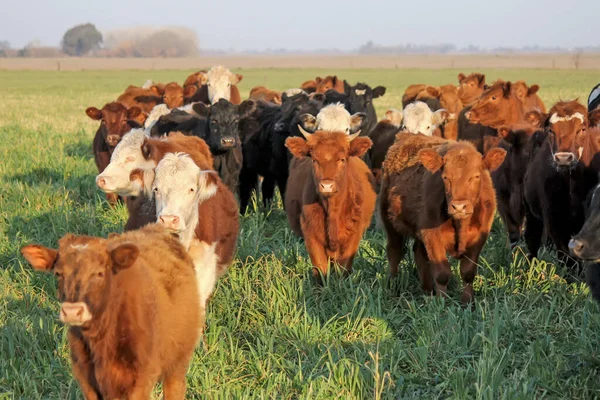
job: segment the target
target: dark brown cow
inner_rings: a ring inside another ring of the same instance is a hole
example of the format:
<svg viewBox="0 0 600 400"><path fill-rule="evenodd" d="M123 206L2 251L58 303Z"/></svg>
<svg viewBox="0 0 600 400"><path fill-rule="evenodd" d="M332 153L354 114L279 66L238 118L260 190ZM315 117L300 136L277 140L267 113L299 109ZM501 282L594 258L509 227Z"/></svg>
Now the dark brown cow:
<svg viewBox="0 0 600 400"><path fill-rule="evenodd" d="M403 114L397 110L391 109L386 112L386 118L382 119L375 127L369 136L372 140L373 144L369 152L371 163L371 169L375 179L377 191L379 193L379 186L381 182L382 174L382 167L388 150L394 142L397 134L400 130Z"/></svg>
<svg viewBox="0 0 600 400"><path fill-rule="evenodd" d="M588 116L586 107L574 100L559 102L551 108L548 115L541 115L539 120L531 120L535 125L546 130L547 134L539 145L528 167L524 180L526 208L526 221L525 238L531 257L536 257L541 244L542 234L546 232L557 248L559 260L567 263L569 267L573 268L578 266L573 260L567 257L569 253L568 243L572 236L580 230L584 222L584 201L589 191L596 185L598 180L597 172L581 161L584 153L589 161L593 159L593 150L589 148L591 143L588 137Z"/></svg>
<svg viewBox="0 0 600 400"><path fill-rule="evenodd" d="M263 86L257 86L252 88L249 95L249 99L257 100L261 100L266 102L270 102L276 104L281 105L282 101L281 92L277 92L269 89Z"/></svg>
<svg viewBox="0 0 600 400"><path fill-rule="evenodd" d="M127 108L121 104L116 102L106 104L101 110L94 107L90 107L86 109L86 113L91 119L100 121L100 126L95 135L92 146L95 162L99 172L102 173L109 163L112 153L124 134L128 132L133 128L140 126L137 122L142 115L141 110L137 107ZM107 194L107 201L112 205L116 204L118 197L116 194Z"/></svg>
<svg viewBox="0 0 600 400"><path fill-rule="evenodd" d="M126 108L139 107L144 113L149 114L156 105L162 103L162 97L155 91L151 89L146 89L134 86L130 86L117 98L116 102L123 104Z"/></svg>
<svg viewBox="0 0 600 400"><path fill-rule="evenodd" d="M156 95L162 98L162 103L166 104L169 109L181 107L195 94L198 88L193 85L188 85L182 88L177 82L172 82L160 87L155 85L150 88Z"/></svg>
<svg viewBox="0 0 600 400"><path fill-rule="evenodd" d="M413 249L423 289L427 292L432 292L435 286L438 296L445 295L452 272L448 261L447 254L460 259L460 270L464 285L461 301L467 303L473 301L473 281L477 272L478 257L488 237L494 217L496 202L494 190L489 172L497 168L504 159L506 152L501 149L492 149L484 158L469 142L454 142L418 134L400 133L396 142L389 150L384 166L384 175L380 197L380 210L387 236L387 252L391 276L397 276L399 263L405 255L407 240L412 237L415 241Z"/></svg>
<svg viewBox="0 0 600 400"><path fill-rule="evenodd" d="M462 72L458 76L459 85L458 92L458 96L463 105L466 106L470 105L481 96L484 91L486 87L485 80L485 75L478 73L473 73L469 76L465 76Z"/></svg>
<svg viewBox="0 0 600 400"><path fill-rule="evenodd" d="M69 326L67 337L69 343L73 373L86 399L150 399L155 383L162 379L165 399L184 399L186 390L186 373L199 337L199 304L197 283L192 262L180 243L160 226L152 225L137 231L112 236L108 239L67 234L59 242L59 250L47 248L40 245L27 245L20 250L35 270L53 272L58 281L58 295L61 302L60 319Z"/></svg>
<svg viewBox="0 0 600 400"><path fill-rule="evenodd" d="M535 84L529 87L524 81L518 81L513 83L515 92L518 98L523 102L525 111L532 111L536 110L546 114L546 109L544 104L540 97L536 94L539 90L539 85Z"/></svg>
<svg viewBox="0 0 600 400"><path fill-rule="evenodd" d="M348 275L351 271L352 265L362 236L370 224L375 205L376 196L373 187L373 178L366 164L360 159L373 144L368 137L359 137L360 131L350 136L343 132L327 132L321 131L311 134L301 129L302 134L307 138L293 137L286 139L286 145L293 155L285 198L285 208L292 230L298 235L303 237L313 266L313 276L319 281L320 276L328 274L330 262L339 264Z"/></svg>

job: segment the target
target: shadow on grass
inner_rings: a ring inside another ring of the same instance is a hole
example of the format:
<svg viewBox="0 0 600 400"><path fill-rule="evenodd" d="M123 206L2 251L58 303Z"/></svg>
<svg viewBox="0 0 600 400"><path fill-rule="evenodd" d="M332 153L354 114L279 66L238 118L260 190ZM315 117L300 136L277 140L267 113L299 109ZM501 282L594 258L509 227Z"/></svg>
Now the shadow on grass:
<svg viewBox="0 0 600 400"><path fill-rule="evenodd" d="M87 160L93 160L92 142L88 140L80 140L75 143L70 143L65 146L64 150L66 155L70 157L83 158Z"/></svg>

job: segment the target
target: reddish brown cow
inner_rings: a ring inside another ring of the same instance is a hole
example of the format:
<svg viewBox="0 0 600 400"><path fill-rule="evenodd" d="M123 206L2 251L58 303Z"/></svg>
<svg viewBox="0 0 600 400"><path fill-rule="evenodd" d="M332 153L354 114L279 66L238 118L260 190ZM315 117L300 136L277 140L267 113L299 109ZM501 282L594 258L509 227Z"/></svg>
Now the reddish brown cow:
<svg viewBox="0 0 600 400"><path fill-rule="evenodd" d="M432 292L435 286L438 296L446 294L448 282L452 274L447 254L460 259L460 270L464 285L461 301L467 303L473 301L473 281L476 274L478 257L488 237L493 220L496 206L495 193L489 172L499 167L507 153L501 149L492 149L484 158L469 142L455 142L409 133L400 133L396 142L389 150L384 166L384 175L380 197L380 209L387 237L387 252L391 276L397 276L399 263L405 255L407 240L412 237L415 241L413 249L423 289L427 292Z"/></svg>
<svg viewBox="0 0 600 400"><path fill-rule="evenodd" d="M331 262L339 264L348 275L351 271L353 260L358 250L359 243L365 231L370 224L375 205L374 179L365 163L360 159L373 144L368 137L359 137L360 131L350 136L343 132L332 132L318 131L311 135L301 128L301 132L307 138L293 137L286 139L286 145L293 155L285 198L285 208L290 225L296 234L303 237L313 266L313 275L319 282L321 274L327 276Z"/></svg>
<svg viewBox="0 0 600 400"><path fill-rule="evenodd" d="M333 76L327 76L323 79L319 78L315 78L317 83L315 93L324 93L331 89L332 89L340 93L345 93L344 81L335 75Z"/></svg>
<svg viewBox="0 0 600 400"><path fill-rule="evenodd" d="M310 94L315 92L317 87L317 80L322 80L322 78L318 77L317 76L316 80L310 80L306 81L300 85L300 89L304 90L305 92Z"/></svg>
<svg viewBox="0 0 600 400"><path fill-rule="evenodd" d="M281 92L277 92L269 89L263 86L257 86L252 88L249 95L249 99L257 100L261 100L266 102L270 102L276 104L281 105L282 101Z"/></svg>
<svg viewBox="0 0 600 400"><path fill-rule="evenodd" d="M428 86L424 84L412 84L406 88L402 98L402 107L405 108L407 104L409 104L416 100L418 95L424 91L425 91Z"/></svg>
<svg viewBox="0 0 600 400"><path fill-rule="evenodd" d="M123 104L126 108L139 107L144 113L149 114L155 105L162 103L162 97L155 91L151 89L145 89L133 86L129 86L124 93L117 98L116 102Z"/></svg>
<svg viewBox="0 0 600 400"><path fill-rule="evenodd" d="M466 106L470 105L481 96L484 91L486 87L485 80L485 75L478 73L473 73L469 76L465 76L462 72L458 76L459 85L458 92L458 96L463 105Z"/></svg>
<svg viewBox="0 0 600 400"><path fill-rule="evenodd" d="M137 107L127 108L121 104L116 102L106 104L101 110L94 107L90 107L86 109L86 113L90 118L101 122L93 141L92 148L95 162L99 172L102 173L110 161L110 158L116 146L120 141L123 135L128 132L133 128L140 126L138 121L143 112ZM107 201L113 206L118 200L117 194L107 194Z"/></svg>
<svg viewBox="0 0 600 400"><path fill-rule="evenodd" d="M155 85L150 88L156 95L162 98L162 102L167 105L167 107L171 109L183 106L187 101L190 98L196 93L197 87L193 85L182 87L177 82L172 82L160 87Z"/></svg>
<svg viewBox="0 0 600 400"><path fill-rule="evenodd" d="M149 399L156 383L162 379L164 396L168 399L184 399L186 390L186 373L199 337L199 307L198 290L192 261L178 240L157 225L151 225L140 230L119 235L113 235L108 239L67 234L59 242L59 250L47 248L40 245L27 245L20 250L35 270L53 272L58 281L58 295L61 302L60 320L70 326L67 335L70 350L73 373L86 399Z"/></svg>
<svg viewBox="0 0 600 400"><path fill-rule="evenodd" d="M513 83L515 92L518 98L523 102L525 111L532 111L536 110L546 114L546 109L544 104L540 97L536 94L539 90L539 85L535 84L529 87L527 85L524 81L518 81Z"/></svg>
<svg viewBox="0 0 600 400"><path fill-rule="evenodd" d="M208 80L207 74L207 70L202 70L194 73L187 77L183 85L184 88L188 86L195 86L197 89L206 84Z"/></svg>

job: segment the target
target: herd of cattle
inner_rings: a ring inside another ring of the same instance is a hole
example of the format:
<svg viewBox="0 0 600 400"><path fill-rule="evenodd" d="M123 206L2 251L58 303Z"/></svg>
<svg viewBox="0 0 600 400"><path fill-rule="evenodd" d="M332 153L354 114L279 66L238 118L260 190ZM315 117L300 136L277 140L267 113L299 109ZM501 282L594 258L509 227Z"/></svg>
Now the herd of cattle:
<svg viewBox="0 0 600 400"><path fill-rule="evenodd" d="M95 180L111 204L124 200L129 214L124 233L102 238L67 235L60 240L58 251L34 244L23 247L22 254L35 269L54 272L58 279L62 321L70 325L69 337L74 373L86 398L147 398L157 380L162 380L166 397L184 398L187 366L204 327L206 306L218 281L234 259L239 228L239 213L246 213L253 192L260 190L265 205L271 202L278 186L291 229L303 238L313 266L313 277L319 282L335 264L349 274L363 234L371 224L375 208L387 236L387 253L391 277L396 275L410 238L423 290L444 297L451 274L448 255L460 260L463 305L474 304L473 284L479 256L489 235L496 209L504 222L511 248L518 245L523 235L531 258L535 257L542 244L553 244L559 259L579 274L579 261L588 262L587 275L593 296L600 301L600 185L600 112L597 89L592 92L587 107L576 101L558 101L548 111L537 94L540 86L499 80L488 86L483 74L459 75L459 86L416 84L405 89L401 109L390 109L379 122L372 101L386 93L386 87L352 84L335 76L318 77L282 93L261 86L253 88L244 102L236 85L243 77L220 66L190 75L182 85L146 83L143 87L129 86L121 96L101 109L90 107L85 113L101 123L92 145L99 174Z"/></svg>

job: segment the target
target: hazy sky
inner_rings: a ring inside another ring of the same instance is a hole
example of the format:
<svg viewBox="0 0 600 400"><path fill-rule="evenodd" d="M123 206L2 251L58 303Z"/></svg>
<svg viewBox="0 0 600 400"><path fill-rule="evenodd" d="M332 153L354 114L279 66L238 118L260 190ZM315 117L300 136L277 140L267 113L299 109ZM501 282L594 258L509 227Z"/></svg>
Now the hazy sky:
<svg viewBox="0 0 600 400"><path fill-rule="evenodd" d="M36 39L47 45L57 45L67 29L76 24L91 22L101 31L144 25L161 26L181 25L197 30L201 48L241 50L276 48L301 49L338 48L346 50L356 48L369 40L385 45L412 43L419 44L454 43L460 47L472 44L483 47L539 45L568 47L598 45L597 23L600 12L600 0L572 0L566 1L546 0L457 0L348 0L338 1L316 0L252 0L248 1L214 0L177 1L173 0L0 0L0 40L8 40L13 47L21 47L30 41Z"/></svg>

